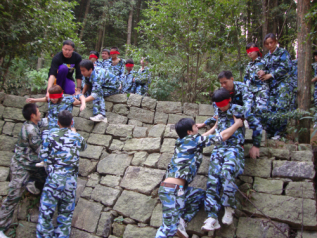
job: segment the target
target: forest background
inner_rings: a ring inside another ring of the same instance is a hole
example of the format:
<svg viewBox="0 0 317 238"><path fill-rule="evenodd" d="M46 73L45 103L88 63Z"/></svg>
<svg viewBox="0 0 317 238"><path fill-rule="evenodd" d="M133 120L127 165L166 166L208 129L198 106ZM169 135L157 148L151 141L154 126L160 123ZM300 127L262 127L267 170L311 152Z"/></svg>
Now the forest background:
<svg viewBox="0 0 317 238"><path fill-rule="evenodd" d="M298 90L299 108L307 112L311 109L311 103L312 51L317 48L317 3L309 0L145 0L65 0L1 0L0 8L0 89L6 93L21 95L45 92L50 64L52 57L61 50L63 40L70 39L75 42L75 50L87 59L91 50L99 51L112 46L118 46L121 53L120 58L133 58L136 65L134 70L138 70L141 57L149 57L152 74L152 81L149 91L150 96L159 100L174 100L183 102L210 103L210 93L220 86L217 79L218 73L223 70L232 70L235 80L243 81L245 67L249 60L244 49L248 42L255 42L267 53L263 46L263 37L271 32L278 36L280 46L286 48L294 59L298 56L299 61L298 66L299 86ZM301 128L310 129L309 117L299 123ZM297 110L286 117L291 118L298 114ZM298 118L302 118L305 113L300 113Z"/></svg>
<svg viewBox="0 0 317 238"><path fill-rule="evenodd" d="M3 0L0 6L0 65L1 89L7 93L23 95L31 92L41 92L45 90L49 67L53 55L61 50L63 40L70 39L75 42L76 49L84 58L88 57L90 50L95 50L100 52L102 48L119 47L122 58L134 58L137 70L141 57L149 57L152 70L152 82L149 95L160 100L175 100L185 102L209 102L209 93L219 86L216 75L222 70L232 70L235 80L243 80L244 69L249 60L245 52L245 45L249 42L255 42L263 49L263 36L270 32L276 33L279 39L279 45L287 49L295 60L299 34L298 19L298 3L292 0L156 0L114 0L78 0L78 2L71 0L17 0L7 1ZM305 21L310 21L311 25L309 35L312 43L311 50L317 48L316 25L317 3L307 1L311 4L309 11L305 13Z"/></svg>

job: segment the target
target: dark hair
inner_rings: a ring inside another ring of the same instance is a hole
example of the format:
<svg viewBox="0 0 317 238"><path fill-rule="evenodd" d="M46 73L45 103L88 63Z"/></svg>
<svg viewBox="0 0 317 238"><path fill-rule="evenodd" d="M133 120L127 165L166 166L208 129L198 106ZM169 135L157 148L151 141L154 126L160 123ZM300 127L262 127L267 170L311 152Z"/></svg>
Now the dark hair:
<svg viewBox="0 0 317 238"><path fill-rule="evenodd" d="M192 131L192 127L195 123L195 121L193 119L189 118L181 118L175 125L175 129L180 139L181 139L188 135L187 133L188 129L190 131Z"/></svg>
<svg viewBox="0 0 317 238"><path fill-rule="evenodd" d="M272 33L268 33L264 38L263 44L264 43L265 45L266 40L270 38L275 41L277 41L276 35Z"/></svg>
<svg viewBox="0 0 317 238"><path fill-rule="evenodd" d="M69 40L65 40L63 43L63 47L65 45L69 45L73 47L74 49L75 47L75 45L73 41Z"/></svg>
<svg viewBox="0 0 317 238"><path fill-rule="evenodd" d="M232 76L233 78L232 72L230 71L223 71L219 73L218 78L219 79L226 78L227 79L231 79Z"/></svg>
<svg viewBox="0 0 317 238"><path fill-rule="evenodd" d="M250 42L252 43L248 43L246 46L246 50L247 50L251 48L255 47L259 48L256 43ZM256 52L258 53L258 56L260 56L260 52Z"/></svg>
<svg viewBox="0 0 317 238"><path fill-rule="evenodd" d="M33 114L36 115L37 113L37 108L38 108L36 104L31 103L24 105L24 106L22 110L23 117L27 120L30 120L31 119L31 115Z"/></svg>
<svg viewBox="0 0 317 238"><path fill-rule="evenodd" d="M102 50L102 52L108 52L106 53L110 54L110 50L105 48L105 49Z"/></svg>
<svg viewBox="0 0 317 238"><path fill-rule="evenodd" d="M317 50L313 52L313 56L316 56L317 54Z"/></svg>
<svg viewBox="0 0 317 238"><path fill-rule="evenodd" d="M58 121L62 127L69 127L71 124L73 117L72 118L72 113L68 112L70 111L64 110L60 112L59 111L58 117Z"/></svg>
<svg viewBox="0 0 317 238"><path fill-rule="evenodd" d="M221 88L221 89L214 91L213 95L212 96L212 101L215 102L220 102L226 99L232 98L231 97L230 92L224 88Z"/></svg>
<svg viewBox="0 0 317 238"><path fill-rule="evenodd" d="M114 50L119 51L118 47L114 46L113 48L112 46L110 50Z"/></svg>
<svg viewBox="0 0 317 238"><path fill-rule="evenodd" d="M134 63L133 59L129 58L131 59L127 59L125 64L134 64Z"/></svg>
<svg viewBox="0 0 317 238"><path fill-rule="evenodd" d="M99 52L95 51L90 51L90 54L96 55L99 59Z"/></svg>
<svg viewBox="0 0 317 238"><path fill-rule="evenodd" d="M94 63L93 65L92 61L85 59L80 62L79 66L87 69L88 70L92 69L93 71L94 69Z"/></svg>

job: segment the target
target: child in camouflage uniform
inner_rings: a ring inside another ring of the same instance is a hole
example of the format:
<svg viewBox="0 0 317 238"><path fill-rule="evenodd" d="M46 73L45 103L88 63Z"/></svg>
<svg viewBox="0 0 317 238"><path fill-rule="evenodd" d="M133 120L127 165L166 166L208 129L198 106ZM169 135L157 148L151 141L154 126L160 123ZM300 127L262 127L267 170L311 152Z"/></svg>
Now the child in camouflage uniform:
<svg viewBox="0 0 317 238"><path fill-rule="evenodd" d="M47 126L47 119L41 119L41 114L35 104L27 104L23 107L22 114L26 120L23 125L15 148L15 153L12 158L10 167L11 175L11 180L9 186L9 191L7 197L2 203L0 211L0 238L5 238L3 231L9 228L9 227L12 222L13 213L21 198L21 197L26 189L30 177L37 177L40 182L44 183L46 176L44 168L36 168L35 164L41 161L38 156L39 151L42 143L40 128Z"/></svg>
<svg viewBox="0 0 317 238"><path fill-rule="evenodd" d="M103 61L101 63L101 67L105 69L109 69L107 68L109 67L111 63L110 58L110 50L106 49L103 49L102 52L102 57Z"/></svg>
<svg viewBox="0 0 317 238"><path fill-rule="evenodd" d="M268 103L269 85L267 81L263 81L258 77L257 72L261 70L265 69L265 61L261 58L262 54L259 49L255 43L249 43L246 47L248 57L252 60L247 66L245 70L244 82L249 90L253 95L253 101L251 110L254 115L261 121L263 128L266 123L264 115L268 112Z"/></svg>
<svg viewBox="0 0 317 238"><path fill-rule="evenodd" d="M62 88L58 85L53 85L49 90L49 98L47 99L46 97L42 98L29 98L25 101L33 103L38 102L47 102L48 104L48 128L49 130L45 130L42 132L42 140L44 141L48 134L50 129L55 128L59 128L57 121L58 121L58 113L63 110L67 110L72 113L73 107L74 105L78 105L81 104L80 111L82 111L85 109L86 105L85 97L81 94L79 94L71 96L65 96L64 97ZM44 162L38 163L37 166L39 167L43 167L45 160ZM76 132L76 130L73 123L71 129Z"/></svg>
<svg viewBox="0 0 317 238"><path fill-rule="evenodd" d="M281 119L280 117L276 117L277 113L283 114L288 112L290 107L290 103L292 102L292 98L294 89L289 86L293 85L294 80L291 73L292 69L292 61L290 55L286 49L281 48L277 47L278 42L275 35L272 33L270 33L265 36L264 41L264 45L269 51L269 53L265 55L264 59L266 64L266 70L259 70L258 75L262 81L268 80L270 89L269 94L269 104L268 109L271 115L268 119L266 131L267 131L269 137L272 137L272 139L278 139L285 134L287 122L287 119Z"/></svg>
<svg viewBox="0 0 317 238"><path fill-rule="evenodd" d="M149 70L149 67L147 67L148 62L148 58L142 58L140 62L141 66L141 68L139 69L137 77L135 79L136 88L135 93L141 95L146 95L148 91L148 88L151 82L151 74Z"/></svg>
<svg viewBox="0 0 317 238"><path fill-rule="evenodd" d="M189 118L182 118L175 126L176 131L179 136L175 144L175 151L166 173L166 178L161 184L159 191L159 196L162 203L163 217L163 223L156 233L156 238L161 238L172 237L177 233L180 237L185 238L189 237L185 230L186 222L190 222L195 215L199 211L199 207L202 203L205 196L205 191L198 188L188 187L196 175L202 161L202 154L203 148L212 144L220 144L234 133L242 124L241 119L235 119L236 122L231 127L217 135L209 135L215 131L216 125L210 130L202 135L198 134L198 129L194 121Z"/></svg>
<svg viewBox="0 0 317 238"><path fill-rule="evenodd" d="M90 51L89 60L93 63L95 67L100 67L104 66L102 64L102 62L98 61L99 57L99 52L95 51Z"/></svg>
<svg viewBox="0 0 317 238"><path fill-rule="evenodd" d="M137 74L137 72L133 70L134 65L134 61L132 59L128 59L125 64L127 72L122 78L122 93L135 93L135 78Z"/></svg>
<svg viewBox="0 0 317 238"><path fill-rule="evenodd" d="M106 114L106 110L104 98L105 97L118 93L118 90L120 86L118 80L117 82L116 76L109 72L109 71L102 68L95 68L91 61L87 60L83 60L80 64L80 69L83 76L83 80L85 84L83 91L84 95L87 91L89 95L86 99L86 102L93 101L93 117L90 117L90 120L98 122L102 121L107 122Z"/></svg>
<svg viewBox="0 0 317 238"><path fill-rule="evenodd" d="M69 111L63 110L58 115L58 124L60 128L51 129L49 135L44 142L39 154L40 158L47 161L47 169L48 175L43 190L40 202L40 210L36 234L37 238L58 237L68 238L70 235L72 218L75 205L79 159L79 152L85 150L87 146L84 138L77 133L71 130L72 119L72 115ZM52 222L52 218L58 204L58 208L57 227L54 229Z"/></svg>
<svg viewBox="0 0 317 238"><path fill-rule="evenodd" d="M211 155L208 175L205 205L205 209L208 215L208 217L201 229L209 231L221 228L218 221L218 213L222 205L225 207L225 214L222 220L224 224L232 224L234 210L236 206L235 194L236 190L234 184L236 177L242 173L244 169L244 142L245 128L241 127L225 142L220 145L216 145ZM229 92L223 88L214 92L212 99L217 105L219 110L218 119L218 126L219 130L224 130L234 124L233 116L247 119L252 130L253 128L253 147L259 148L260 146L262 135L262 127L260 121L252 114L250 114L250 110L246 110L241 106L231 103L231 96ZM220 191L223 187L223 194L220 200Z"/></svg>
<svg viewBox="0 0 317 238"><path fill-rule="evenodd" d="M123 78L124 72L125 60L119 58L118 56L120 53L118 48L116 47L112 47L110 50L110 54L111 58L108 66L108 70L109 70L111 74L115 75L118 82L119 83L121 84L122 76Z"/></svg>

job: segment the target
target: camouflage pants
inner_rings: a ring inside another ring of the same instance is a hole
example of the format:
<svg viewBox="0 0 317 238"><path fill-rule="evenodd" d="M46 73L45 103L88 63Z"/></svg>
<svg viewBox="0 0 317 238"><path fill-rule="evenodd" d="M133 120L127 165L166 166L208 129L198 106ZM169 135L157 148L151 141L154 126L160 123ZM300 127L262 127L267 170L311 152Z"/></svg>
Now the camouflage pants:
<svg viewBox="0 0 317 238"><path fill-rule="evenodd" d="M269 92L268 88L259 89L261 90L255 91L253 93L254 95L253 100L252 107L251 109L255 116L260 120L263 127L267 126L266 125L266 119L264 115L268 112L268 106Z"/></svg>
<svg viewBox="0 0 317 238"><path fill-rule="evenodd" d="M184 194L180 196L177 195L178 189L160 186L159 191L159 196L162 203L163 217L163 224L158 230L155 237L158 238L168 238L173 237L176 233L180 218L181 216L186 222L190 222L199 210L200 205L202 204L205 197L205 191L199 188L188 187L184 189Z"/></svg>
<svg viewBox="0 0 317 238"><path fill-rule="evenodd" d="M289 89L289 88L286 83L282 82L276 87L270 89L269 100L269 115L267 121L267 126L266 130L268 134L269 137L279 135L283 136L285 134L287 123L287 119L285 119L281 118L282 115L288 112L290 107L290 102L291 104L293 94L290 94Z"/></svg>
<svg viewBox="0 0 317 238"><path fill-rule="evenodd" d="M67 238L70 236L72 218L75 205L75 201L77 182L77 175L71 174L62 174L50 173L45 183L41 197L40 206L40 212L38 221L36 234L38 238L60 237ZM52 218L58 205L58 211L57 224L58 226L54 229L52 222Z"/></svg>
<svg viewBox="0 0 317 238"><path fill-rule="evenodd" d="M115 94L118 94L118 91L116 90L102 88L104 89L100 91L104 92L103 93L103 95L101 95L93 100L93 114L94 116L100 114L102 114L105 118L106 114L106 109L105 102L104 98Z"/></svg>
<svg viewBox="0 0 317 238"><path fill-rule="evenodd" d="M12 222L13 213L21 198L26 189L26 186L30 179L40 182L44 183L46 177L46 173L44 168L35 168L37 167L27 169L20 164L17 163L13 157L11 161L10 169L11 171L11 180L9 184L9 190L8 194L6 198L2 203L0 210L0 230L7 230Z"/></svg>
<svg viewBox="0 0 317 238"><path fill-rule="evenodd" d="M209 217L217 218L221 206L228 206L236 209L236 203L235 194L236 190L232 184L237 176L243 173L245 161L244 160L244 150L241 146L237 147L222 146L214 149L211 155L208 175L206 195L205 204L205 210ZM223 188L223 193L220 200L220 192Z"/></svg>

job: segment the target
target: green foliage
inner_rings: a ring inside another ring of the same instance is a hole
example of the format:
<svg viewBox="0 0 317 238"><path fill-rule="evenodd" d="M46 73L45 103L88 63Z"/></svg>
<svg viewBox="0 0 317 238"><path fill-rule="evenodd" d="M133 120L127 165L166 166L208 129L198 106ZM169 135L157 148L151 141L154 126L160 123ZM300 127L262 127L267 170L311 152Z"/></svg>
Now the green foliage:
<svg viewBox="0 0 317 238"><path fill-rule="evenodd" d="M122 224L122 223L124 219L122 216L120 216L116 218L115 217L114 222L120 223L118 224Z"/></svg>
<svg viewBox="0 0 317 238"><path fill-rule="evenodd" d="M32 92L37 93L44 91L47 87L47 83L48 77L49 68L43 68L39 70L31 70L26 72L26 75L28 79L30 84L30 88Z"/></svg>

